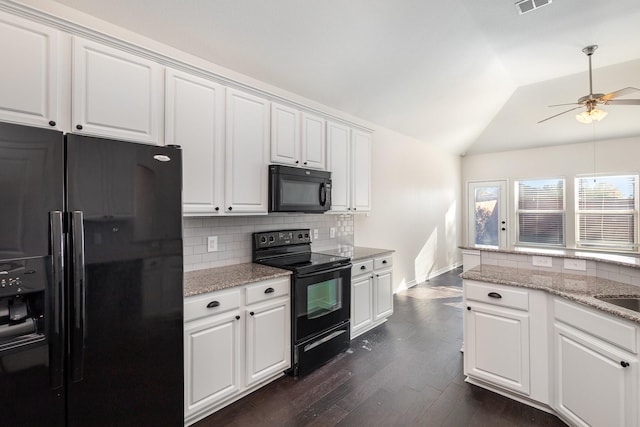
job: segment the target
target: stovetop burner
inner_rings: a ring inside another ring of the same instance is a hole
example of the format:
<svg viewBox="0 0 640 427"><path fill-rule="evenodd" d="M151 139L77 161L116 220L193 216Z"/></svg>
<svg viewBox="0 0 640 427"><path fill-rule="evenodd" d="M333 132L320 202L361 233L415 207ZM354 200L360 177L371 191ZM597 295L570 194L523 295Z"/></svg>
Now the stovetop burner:
<svg viewBox="0 0 640 427"><path fill-rule="evenodd" d="M319 253L311 251L310 229L297 229L293 230L287 230L253 233L253 262L289 270L299 274L306 274L331 268L344 266L350 263L350 258Z"/></svg>

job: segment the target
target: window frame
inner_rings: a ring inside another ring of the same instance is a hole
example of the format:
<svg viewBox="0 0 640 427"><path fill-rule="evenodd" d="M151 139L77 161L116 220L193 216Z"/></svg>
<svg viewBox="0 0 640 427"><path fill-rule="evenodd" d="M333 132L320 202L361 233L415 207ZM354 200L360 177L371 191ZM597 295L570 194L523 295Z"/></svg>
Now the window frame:
<svg viewBox="0 0 640 427"><path fill-rule="evenodd" d="M639 191L638 186L640 179L639 173L609 173L607 174L600 174L578 175L574 176L574 207L575 229L575 247L581 249L590 250L620 252L633 253L637 253L640 248L638 239L639 237ZM579 181L587 179L620 178L624 177L633 177L634 195L634 200L633 209L580 209L580 190ZM581 242L580 237L580 221L581 215L632 215L633 233L633 242L629 244L617 244L614 242L598 241L590 242Z"/></svg>
<svg viewBox="0 0 640 427"><path fill-rule="evenodd" d="M567 246L567 223L566 219L567 201L567 192L566 177L560 176L561 177L543 178L536 178L518 179L514 180L514 198L515 228L515 244L519 246L565 247ZM520 222L520 217L521 213L534 214L561 214L562 218L562 243L537 242L531 242L521 241ZM535 181L562 181L562 209L520 209L520 182L533 182Z"/></svg>

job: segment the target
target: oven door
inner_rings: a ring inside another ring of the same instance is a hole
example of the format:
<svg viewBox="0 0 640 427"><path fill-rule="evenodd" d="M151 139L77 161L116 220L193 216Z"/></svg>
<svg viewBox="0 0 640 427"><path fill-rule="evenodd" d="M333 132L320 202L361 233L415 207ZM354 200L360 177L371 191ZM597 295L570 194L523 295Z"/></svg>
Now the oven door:
<svg viewBox="0 0 640 427"><path fill-rule="evenodd" d="M299 274L294 276L294 295L293 320L295 343L320 333L348 320L350 315L351 264L337 268L303 275Z"/></svg>

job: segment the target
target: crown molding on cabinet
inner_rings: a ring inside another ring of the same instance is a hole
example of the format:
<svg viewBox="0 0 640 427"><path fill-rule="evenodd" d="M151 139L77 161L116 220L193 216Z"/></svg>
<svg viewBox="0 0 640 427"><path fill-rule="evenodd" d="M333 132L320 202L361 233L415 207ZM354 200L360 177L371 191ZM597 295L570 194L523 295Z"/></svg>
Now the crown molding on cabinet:
<svg viewBox="0 0 640 427"><path fill-rule="evenodd" d="M284 103L321 116L326 119L336 121L369 132L374 132L372 128L359 123L347 120L337 115L329 113L321 109L276 94L267 90L261 89L194 64L145 47L116 37L102 30L93 29L60 16L56 16L51 13L36 8L13 0L0 0L0 10L53 27L72 35L78 36L120 49L156 62L163 65L213 80L226 86L249 92L275 102ZM215 67L220 67L215 64L205 61ZM188 53L181 51L186 56L192 56ZM247 76L251 80L258 80ZM161 44L160 42L152 41L156 43Z"/></svg>

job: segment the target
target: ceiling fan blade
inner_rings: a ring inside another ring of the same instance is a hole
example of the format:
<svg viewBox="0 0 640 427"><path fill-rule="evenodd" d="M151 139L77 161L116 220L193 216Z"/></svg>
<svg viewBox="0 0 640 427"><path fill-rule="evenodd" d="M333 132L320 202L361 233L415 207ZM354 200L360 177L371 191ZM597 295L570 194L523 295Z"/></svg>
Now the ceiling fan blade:
<svg viewBox="0 0 640 427"><path fill-rule="evenodd" d="M640 105L640 99L617 99L613 100L609 100L605 102L605 105Z"/></svg>
<svg viewBox="0 0 640 427"><path fill-rule="evenodd" d="M574 105L582 105L581 103L577 103L573 102L575 103L558 104L552 105L547 106L549 107L565 106Z"/></svg>
<svg viewBox="0 0 640 427"><path fill-rule="evenodd" d="M556 117L572 111L583 107L581 106L579 106L562 112L546 118L542 120L537 122L537 123L541 123Z"/></svg>
<svg viewBox="0 0 640 427"><path fill-rule="evenodd" d="M617 97L626 95L640 90L636 88L632 87L628 87L606 94L598 99L600 101L607 101Z"/></svg>

